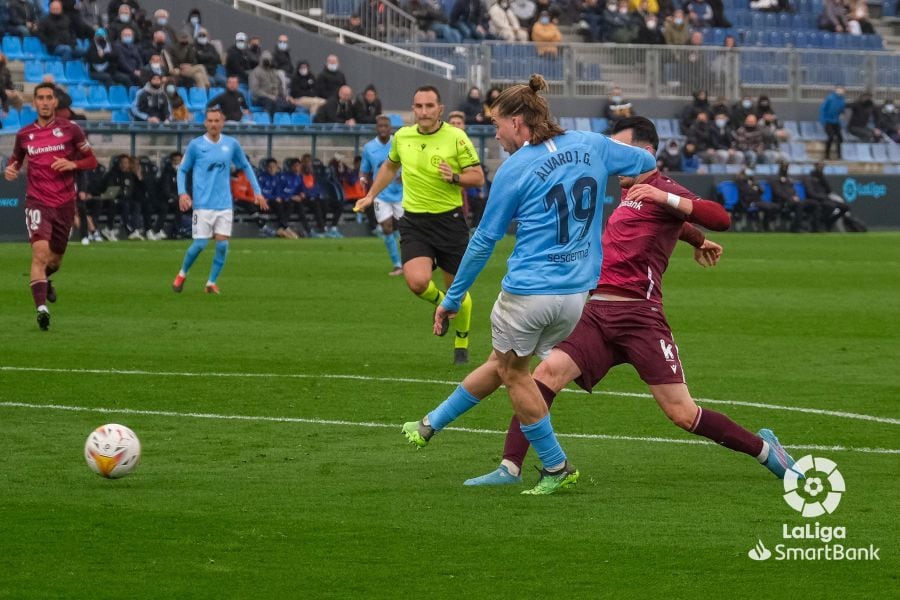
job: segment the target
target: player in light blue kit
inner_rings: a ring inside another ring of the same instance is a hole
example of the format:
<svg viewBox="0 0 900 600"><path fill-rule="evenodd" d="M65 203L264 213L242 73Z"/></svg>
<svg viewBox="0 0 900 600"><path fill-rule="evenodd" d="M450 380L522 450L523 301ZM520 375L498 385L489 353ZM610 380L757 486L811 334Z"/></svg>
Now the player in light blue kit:
<svg viewBox="0 0 900 600"><path fill-rule="evenodd" d="M230 186L230 170L232 164L244 171L253 188L256 202L263 211L269 210L266 200L262 195L260 187L254 172L237 140L221 133L224 123L224 115L218 106L207 107L205 120L206 134L191 141L177 172L177 182L180 209L183 213L193 206L192 231L193 242L186 252L182 267L172 284L174 292L181 292L188 272L199 255L206 247L210 238L216 238L215 253L209 278L205 287L206 294L220 294L216 281L225 263L232 229L233 213L233 202ZM186 180L188 172L192 172L192 195L187 193Z"/></svg>
<svg viewBox="0 0 900 600"><path fill-rule="evenodd" d="M398 245L399 233L396 229L396 223L403 215L402 199L403 191L400 173L375 199L374 204L375 215L384 235L384 241L394 268L388 275L395 276L403 275L402 264ZM374 176L388 157L393 137L390 119L385 115L378 115L376 119L376 137L364 145L360 170L362 184L368 189Z"/></svg>
<svg viewBox="0 0 900 600"><path fill-rule="evenodd" d="M645 151L615 142L604 136L588 132L564 131L551 120L548 103L537 93L547 87L541 75L532 75L528 85L515 85L503 91L492 106L492 119L500 145L511 155L497 171L482 220L468 246L453 283L435 314L434 333L440 333L459 308L460 301L492 255L495 244L503 238L512 220L518 223L515 248L508 260L508 270L491 314L493 351L486 362L469 374L449 397L421 420L404 424L403 433L411 443L424 448L430 437L505 384L523 432L535 449L543 465L537 486L524 494L545 495L576 483L580 473L568 462L552 428L547 407L530 373L531 356L545 357L556 343L566 338L578 322L588 291L595 287L601 264L602 203L608 175L636 176L656 169L655 159Z"/></svg>

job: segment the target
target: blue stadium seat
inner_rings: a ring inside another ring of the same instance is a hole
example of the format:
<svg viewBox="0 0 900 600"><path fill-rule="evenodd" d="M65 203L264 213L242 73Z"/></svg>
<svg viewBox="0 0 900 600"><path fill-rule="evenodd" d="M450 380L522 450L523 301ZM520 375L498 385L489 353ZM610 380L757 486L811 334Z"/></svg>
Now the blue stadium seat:
<svg viewBox="0 0 900 600"><path fill-rule="evenodd" d="M29 124L33 122L37 119L37 113L34 107L30 105L26 105L21 108L19 112L20 122L23 125Z"/></svg>
<svg viewBox="0 0 900 600"><path fill-rule="evenodd" d="M44 74L42 63L37 60L27 60L24 64L24 80L27 82L37 83L41 82Z"/></svg>
<svg viewBox="0 0 900 600"><path fill-rule="evenodd" d="M891 162L900 163L900 144L893 143L889 143L887 146L888 156Z"/></svg>
<svg viewBox="0 0 900 600"><path fill-rule="evenodd" d="M65 78L70 83L85 83L91 81L90 77L87 70L86 64L80 60L71 60L65 62Z"/></svg>
<svg viewBox="0 0 900 600"><path fill-rule="evenodd" d="M128 90L129 96L130 101L133 102L141 88L138 86L129 86Z"/></svg>
<svg viewBox="0 0 900 600"><path fill-rule="evenodd" d="M6 55L9 60L21 60L25 58L25 54L23 48L21 38L13 35L4 35L2 42L2 52Z"/></svg>
<svg viewBox="0 0 900 600"><path fill-rule="evenodd" d="M2 120L2 130L5 132L15 132L21 127L19 111L13 108L11 108L6 116Z"/></svg>
<svg viewBox="0 0 900 600"><path fill-rule="evenodd" d="M131 116L129 111L124 109L117 109L112 111L111 120L112 123L126 123L131 122Z"/></svg>
<svg viewBox="0 0 900 600"><path fill-rule="evenodd" d="M271 125L272 123L270 115L266 112L253 112L252 115L253 119L253 123L263 125Z"/></svg>
<svg viewBox="0 0 900 600"><path fill-rule="evenodd" d="M725 210L732 213L739 205L740 200L738 187L734 181L726 180L716 184L716 191L719 198L721 198Z"/></svg>
<svg viewBox="0 0 900 600"><path fill-rule="evenodd" d="M777 24L778 28L784 30L788 30L792 28L792 15L785 13L778 13Z"/></svg>
<svg viewBox="0 0 900 600"><path fill-rule="evenodd" d="M604 133L607 129L609 125L607 118L591 118L591 130L596 133Z"/></svg>
<svg viewBox="0 0 900 600"><path fill-rule="evenodd" d="M95 85L88 88L87 108L91 110L109 110L111 107L109 102L107 89L101 85Z"/></svg>
<svg viewBox="0 0 900 600"><path fill-rule="evenodd" d="M822 32L821 37L822 42L821 45L822 48L831 49L837 48L837 41L838 37L836 34L828 32Z"/></svg>
<svg viewBox="0 0 900 600"><path fill-rule="evenodd" d="M277 112L274 114L273 123L276 125L291 125L292 121L291 114L284 112Z"/></svg>
<svg viewBox="0 0 900 600"><path fill-rule="evenodd" d="M87 105L87 94L83 86L79 85L70 85L67 91L72 101L72 106L79 107L83 107Z"/></svg>
<svg viewBox="0 0 900 600"><path fill-rule="evenodd" d="M656 127L658 136L661 139L668 139L676 135L677 135L677 130L672 130L671 123L668 119L651 119Z"/></svg>
<svg viewBox="0 0 900 600"><path fill-rule="evenodd" d="M859 145L855 143L848 143L846 142L841 145L841 159L843 160L855 162L859 161L858 147Z"/></svg>
<svg viewBox="0 0 900 600"><path fill-rule="evenodd" d="M22 38L22 47L26 58L39 59L43 59L49 57L49 55L43 43L36 37L31 36Z"/></svg>
<svg viewBox="0 0 900 600"><path fill-rule="evenodd" d="M579 131L591 131L591 122L589 118L585 118L575 118L575 128Z"/></svg>
<svg viewBox="0 0 900 600"><path fill-rule="evenodd" d="M874 162L885 163L891 162L888 156L888 149L886 144L882 143L872 143L870 147L872 158Z"/></svg>
<svg viewBox="0 0 900 600"><path fill-rule="evenodd" d="M404 120L402 116L398 114L392 113L388 115L392 127L396 128L404 126Z"/></svg>
<svg viewBox="0 0 900 600"><path fill-rule="evenodd" d="M817 121L803 121L799 122L802 139L812 141L824 141L828 138L825 134L824 127Z"/></svg>
<svg viewBox="0 0 900 600"><path fill-rule="evenodd" d="M205 111L198 111L194 113L194 122L196 123L203 124L205 121Z"/></svg>
<svg viewBox="0 0 900 600"><path fill-rule="evenodd" d="M773 196L772 190L771 186L767 180L763 180L759 182L762 192L762 200L768 202L772 202ZM757 170L757 172L759 167L764 165L757 165Z"/></svg>
<svg viewBox="0 0 900 600"><path fill-rule="evenodd" d="M132 102L127 89L122 85L111 85L108 90L108 102L112 109L124 109L130 106Z"/></svg>
<svg viewBox="0 0 900 600"><path fill-rule="evenodd" d="M806 200L807 196L806 189L803 183L799 181L795 181L793 185L796 195L802 200Z"/></svg>
<svg viewBox="0 0 900 600"><path fill-rule="evenodd" d="M559 126L566 130L576 130L576 122L575 118L571 117L559 117Z"/></svg>
<svg viewBox="0 0 900 600"><path fill-rule="evenodd" d="M801 139L798 123L792 120L787 120L783 122L784 129L790 134L790 139L795 140Z"/></svg>
<svg viewBox="0 0 900 600"><path fill-rule="evenodd" d="M188 95L186 100L189 110L196 111L204 109L208 101L206 89L201 87L193 87L188 90Z"/></svg>
<svg viewBox="0 0 900 600"><path fill-rule="evenodd" d="M64 66L62 61L53 59L54 60L47 60L43 62L43 67L44 73L53 75L55 82L64 84L69 82L67 81L65 74Z"/></svg>
<svg viewBox="0 0 900 600"><path fill-rule="evenodd" d="M291 116L291 124L296 125L307 125L311 123L311 119L309 114L298 110L294 112Z"/></svg>

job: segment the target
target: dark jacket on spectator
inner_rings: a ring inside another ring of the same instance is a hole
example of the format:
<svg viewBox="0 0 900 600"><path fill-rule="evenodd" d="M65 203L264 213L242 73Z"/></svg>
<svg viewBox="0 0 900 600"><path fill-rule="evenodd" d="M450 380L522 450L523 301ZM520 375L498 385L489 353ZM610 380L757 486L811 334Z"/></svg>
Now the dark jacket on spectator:
<svg viewBox="0 0 900 600"><path fill-rule="evenodd" d="M327 99L337 96L337 92L341 86L346 85L346 78L343 72L339 70L332 72L326 68L321 71L316 80L316 84L319 92L317 96Z"/></svg>
<svg viewBox="0 0 900 600"><path fill-rule="evenodd" d="M327 101L318 111L315 116L316 122L325 123L343 123L350 119L354 119L358 120L358 116L355 106L353 102L340 102L336 95L327 100Z"/></svg>
<svg viewBox="0 0 900 600"><path fill-rule="evenodd" d="M158 118L161 122L165 122L171 118L172 112L170 101L163 88L153 88L149 82L137 93L131 109L131 111L136 120L145 121L152 117Z"/></svg>
<svg viewBox="0 0 900 600"><path fill-rule="evenodd" d="M687 140L694 143L698 153L703 152L714 147L712 136L713 132L713 128L709 122L695 121L688 130L686 135Z"/></svg>
<svg viewBox="0 0 900 600"><path fill-rule="evenodd" d="M238 90L233 92L229 90L225 90L224 92L210 99L206 106L214 106L218 105L221 108L226 120L231 121L241 121L245 111L249 109L244 95Z"/></svg>
<svg viewBox="0 0 900 600"><path fill-rule="evenodd" d="M364 94L358 97L354 105L354 111L356 115L356 122L362 124L374 124L376 121L376 117L382 113L382 104L380 99L376 97L373 103L367 103Z"/></svg>
<svg viewBox="0 0 900 600"><path fill-rule="evenodd" d="M735 133L735 148L742 151L753 151L759 153L764 150L764 133L758 126L750 130L744 126L740 126Z"/></svg>
<svg viewBox="0 0 900 600"><path fill-rule="evenodd" d="M144 66L144 61L140 51L134 43L127 45L120 42L114 44L114 50L117 56L118 62L118 70L128 75L137 81L133 71L140 71Z"/></svg>
<svg viewBox="0 0 900 600"><path fill-rule="evenodd" d="M301 75L296 69L290 81L289 97L293 98L312 97L319 97L319 91L316 84L316 78L310 71L305 75ZM307 63L301 61L297 66L298 70L304 64L309 67Z"/></svg>
<svg viewBox="0 0 900 600"><path fill-rule="evenodd" d="M214 75L218 66L221 65L221 58L215 46L209 43L203 44L196 43L195 47L195 51L197 63L203 65L207 72L210 76Z"/></svg>
<svg viewBox="0 0 900 600"><path fill-rule="evenodd" d="M247 50L240 50L233 44L227 51L226 55L225 68L227 76L237 76L242 83L247 83L248 79L248 73L254 66Z"/></svg>
<svg viewBox="0 0 900 600"><path fill-rule="evenodd" d="M46 45L49 52L53 53L56 47L60 45L66 45L74 47L76 43L70 20L63 14L57 15L49 14L38 23L38 35L42 42Z"/></svg>

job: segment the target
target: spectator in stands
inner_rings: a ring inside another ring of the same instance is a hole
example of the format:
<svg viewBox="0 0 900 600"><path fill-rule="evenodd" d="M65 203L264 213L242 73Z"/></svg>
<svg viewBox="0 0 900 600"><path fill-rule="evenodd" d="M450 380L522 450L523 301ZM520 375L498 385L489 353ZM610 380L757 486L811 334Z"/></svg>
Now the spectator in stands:
<svg viewBox="0 0 900 600"><path fill-rule="evenodd" d="M4 19L0 21L0 33L7 35L12 35L21 37L30 36L36 31L38 19L34 10L30 3L26 0L10 0L6 8L7 12Z"/></svg>
<svg viewBox="0 0 900 600"><path fill-rule="evenodd" d="M690 29L685 19L684 12L682 9L676 9L672 16L667 18L663 30L663 36L667 45L687 45L690 39Z"/></svg>
<svg viewBox="0 0 900 600"><path fill-rule="evenodd" d="M181 31L176 34L176 43L169 46L166 51L171 63L170 68L170 73L178 78L187 80L188 85L192 85L206 89L211 85L206 68L199 63L196 48L189 33L185 31Z"/></svg>
<svg viewBox="0 0 900 600"><path fill-rule="evenodd" d="M230 77L234 76L238 78L240 82L246 84L248 80L249 71L252 70L251 59L247 45L247 35L243 32L238 32L235 36L235 41L233 45L227 49L225 64L226 75Z"/></svg>
<svg viewBox="0 0 900 600"><path fill-rule="evenodd" d="M539 57L557 58L558 54L558 43L562 41L562 34L556 22L551 16L549 12L545 10L540 12L538 20L532 25L531 36L536 45L536 50Z"/></svg>
<svg viewBox="0 0 900 600"><path fill-rule="evenodd" d="M463 39L480 40L484 39L486 33L482 23L484 20L484 9L481 0L455 0L450 11L449 20L450 25L460 33Z"/></svg>
<svg viewBox="0 0 900 600"><path fill-rule="evenodd" d="M587 43L596 43L604 41L605 33L603 29L603 17L606 4L596 0L576 0L579 2L578 7L579 12L578 17L577 30Z"/></svg>
<svg viewBox="0 0 900 600"><path fill-rule="evenodd" d="M872 96L868 91L861 94L858 100L849 105L850 113L847 125L847 131L858 138L862 141L867 143L874 142L880 142L882 138L882 133L880 129L870 126L874 119L875 111L875 106Z"/></svg>
<svg viewBox="0 0 900 600"><path fill-rule="evenodd" d="M491 5L488 11L488 19L489 21L488 30L491 35L497 39L509 42L519 42L528 41L528 32L520 23L518 18L512 9L509 0L499 0Z"/></svg>
<svg viewBox="0 0 900 600"><path fill-rule="evenodd" d="M161 30L165 35L164 44L174 44L176 41L176 33L170 22L169 14L167 10L163 9L157 9L153 14L153 22L151 28L151 32L154 33Z"/></svg>
<svg viewBox="0 0 900 600"><path fill-rule="evenodd" d="M502 92L501 88L494 86L489 89L489 90L483 106L484 123L491 123L491 107Z"/></svg>
<svg viewBox="0 0 900 600"><path fill-rule="evenodd" d="M770 111L765 113L763 117L757 121L757 125L763 134L764 150L765 162L772 164L776 163L785 162L789 160L788 156L780 150L780 141L787 139L788 134L781 126L774 114Z"/></svg>
<svg viewBox="0 0 900 600"><path fill-rule="evenodd" d="M665 39L662 32L662 28L659 25L659 18L657 14L647 10L646 11L637 13L642 17L642 21L636 42L640 44L655 45L665 45ZM642 7L647 5L646 0L641 0Z"/></svg>
<svg viewBox="0 0 900 600"><path fill-rule="evenodd" d="M0 102L2 102L2 107L3 113L7 113L10 107L20 109L23 104L23 100L22 93L15 89L12 79L11 73L8 67L6 56L0 51Z"/></svg>
<svg viewBox="0 0 900 600"><path fill-rule="evenodd" d="M671 139L666 144L664 148L657 154L657 164L659 169L663 172L682 172L682 158L681 149L679 143L676 139Z"/></svg>
<svg viewBox="0 0 900 600"><path fill-rule="evenodd" d="M819 204L813 200L800 198L795 187L795 181L788 175L789 166L788 162L783 161L779 163L779 173L768 181L772 189L773 202L780 207L782 214L791 218L789 228L792 233L800 232L804 221L809 223L813 232L817 232L819 228Z"/></svg>
<svg viewBox="0 0 900 600"><path fill-rule="evenodd" d="M712 26L713 16L713 11L711 6L704 0L691 0L686 6L688 13L688 20L691 26L697 28L706 28Z"/></svg>
<svg viewBox="0 0 900 600"><path fill-rule="evenodd" d="M128 238L132 240L144 240L139 230L140 226L141 202L141 182L135 170L135 163L129 155L121 155L114 158L111 165L104 178L101 186L104 193L112 187L116 187L120 190L116 199ZM115 231L113 221L109 220L107 228L102 231L103 235L111 241L117 241L118 237Z"/></svg>
<svg viewBox="0 0 900 600"><path fill-rule="evenodd" d="M849 0L848 5L847 28L850 33L858 34L874 34L875 30L869 19L869 10L866 0Z"/></svg>
<svg viewBox="0 0 900 600"><path fill-rule="evenodd" d="M49 6L49 14L38 23L37 35L46 46L49 53L64 60L83 57L84 51L77 46L77 42L70 20L63 14L62 3L58 0L53 0Z"/></svg>
<svg viewBox="0 0 900 600"><path fill-rule="evenodd" d="M734 103L731 108L730 117L731 124L739 124L743 123L747 115L751 113L755 114L754 107L754 101L751 95L744 95L740 101Z"/></svg>
<svg viewBox="0 0 900 600"><path fill-rule="evenodd" d="M122 5L128 5L131 10L135 15L143 11L137 0L111 0L107 6L108 19L110 23L114 22L119 14L119 10Z"/></svg>
<svg viewBox="0 0 900 600"><path fill-rule="evenodd" d="M699 112L696 116L694 121L686 131L686 140L694 144L695 150L698 156L706 162L714 162L715 156L715 150L713 146L713 128L709 121L709 114L706 112Z"/></svg>
<svg viewBox="0 0 900 600"><path fill-rule="evenodd" d="M181 95L176 84L176 80L172 78L165 78L163 81L163 87L170 103L171 111L171 122L190 122L191 116L184 99Z"/></svg>
<svg viewBox="0 0 900 600"><path fill-rule="evenodd" d="M342 123L348 125L356 125L358 116L353 101L353 92L349 85L344 85L339 88L338 94L328 99L324 105L319 109L315 116L316 122L325 123Z"/></svg>
<svg viewBox="0 0 900 600"><path fill-rule="evenodd" d="M200 10L196 8L192 8L189 12L186 21L185 29L189 32L193 39L195 39L204 34L208 36L208 32L202 24L202 16Z"/></svg>
<svg viewBox="0 0 900 600"><path fill-rule="evenodd" d="M336 55L332 54L327 56L325 66L318 76L316 82L319 96L327 100L337 96L338 90L343 86L347 85L346 77L340 69L340 62Z"/></svg>
<svg viewBox="0 0 900 600"><path fill-rule="evenodd" d="M152 123L166 123L170 121L172 114L171 105L162 86L162 76L152 72L147 82L138 92L131 107L131 112L134 120Z"/></svg>
<svg viewBox="0 0 900 600"><path fill-rule="evenodd" d="M842 129L841 118L846 108L845 93L845 88L841 85L837 85L834 89L825 99L820 106L819 115L819 122L823 125L827 138L825 142L824 157L828 161L831 157L831 148L834 144L837 159L841 157Z"/></svg>
<svg viewBox="0 0 900 600"><path fill-rule="evenodd" d="M711 135L711 146L714 152L714 159L716 163L743 164L744 160L744 156L734 148L734 132L729 122L729 118L726 110L720 110L714 114L713 125Z"/></svg>
<svg viewBox="0 0 900 600"><path fill-rule="evenodd" d="M360 14L355 13L351 14L345 27L348 32L365 37L366 33ZM359 41L354 39L347 39L347 43L352 44L360 43Z"/></svg>
<svg viewBox="0 0 900 600"><path fill-rule="evenodd" d="M248 45L247 49L250 71L261 63L262 57L261 38L258 36L251 36L248 41Z"/></svg>
<svg viewBox="0 0 900 600"><path fill-rule="evenodd" d="M510 7L517 18L521 26L526 29L533 23L538 12L538 8L536 2L533 0L510 0Z"/></svg>
<svg viewBox="0 0 900 600"><path fill-rule="evenodd" d="M168 69L162 60L162 57L158 54L154 54L149 57L147 65L143 70L142 75L142 82L146 83L152 75L157 75L163 78L168 77L169 73Z"/></svg>
<svg viewBox="0 0 900 600"><path fill-rule="evenodd" d="M210 43L209 35L206 29L201 28L198 33L195 39L195 51L197 63L205 69L208 78L211 83L217 86L224 86L226 81L226 77L218 72L218 67L222 64L220 55L216 47Z"/></svg>
<svg viewBox="0 0 900 600"><path fill-rule="evenodd" d="M632 102L624 99L622 89L618 86L614 86L611 91L611 94L604 105L602 116L607 119L608 123L607 132L612 132L617 121L636 115Z"/></svg>
<svg viewBox="0 0 900 600"><path fill-rule="evenodd" d="M455 111L451 111L448 115L447 118L447 123L454 127L465 130L466 126L466 117L464 112L459 110Z"/></svg>
<svg viewBox="0 0 900 600"><path fill-rule="evenodd" d="M114 43L113 48L118 60L117 65L117 72L121 73L129 77L132 85L140 85L144 61L140 51L134 42L134 34L131 28L122 29L120 41Z"/></svg>
<svg viewBox="0 0 900 600"><path fill-rule="evenodd" d="M753 114L748 114L745 119L744 123L739 127L735 133L735 148L744 154L746 164L753 166L764 156L765 145L763 132L759 129L756 116Z"/></svg>
<svg viewBox="0 0 900 600"><path fill-rule="evenodd" d="M284 189L285 178L279 171L278 163L276 159L270 157L265 162L265 170L259 176L259 182L262 194L266 198L275 221L276 233L277 237L288 239L296 239L300 236L289 227L288 220L291 212L289 208L290 198L285 196Z"/></svg>
<svg viewBox="0 0 900 600"><path fill-rule="evenodd" d="M739 174L736 179L741 207L742 211L755 218L761 213L762 217L761 227L763 231L771 231L773 222L781 209L773 203L762 200L762 187L754 180L754 171L749 167Z"/></svg>
<svg viewBox="0 0 900 600"><path fill-rule="evenodd" d="M681 152L682 160L682 171L686 173L696 173L701 170L702 165L694 143L688 140L686 140Z"/></svg>
<svg viewBox="0 0 900 600"><path fill-rule="evenodd" d="M887 136L895 142L900 144L900 132L898 132L898 114L896 106L892 99L887 99L881 107L876 111L875 125L883 134Z"/></svg>
<svg viewBox="0 0 900 600"><path fill-rule="evenodd" d="M407 10L416 20L418 29L424 33L426 41L435 40L458 44L463 40L461 34L449 25L448 20L441 7L440 0L409 0Z"/></svg>
<svg viewBox="0 0 900 600"><path fill-rule="evenodd" d="M382 104L374 84L369 84L355 102L354 110L356 117L357 124L375 124L377 115L382 114Z"/></svg>
<svg viewBox="0 0 900 600"><path fill-rule="evenodd" d="M766 95L760 95L757 100L753 110L754 114L756 115L757 119L761 119L765 113L770 112L774 113L775 112L774 108L771 103L770 98Z"/></svg>
<svg viewBox="0 0 900 600"><path fill-rule="evenodd" d="M133 42L137 46L141 45L142 40L140 27L133 15L132 7L127 4L121 4L118 8L117 14L112 18L108 29L112 40L120 40L126 28L131 30Z"/></svg>
<svg viewBox="0 0 900 600"><path fill-rule="evenodd" d="M60 0L62 7L62 14L66 16L70 23L73 36L77 39L89 39L93 34L93 28L84 22L80 8L80 0Z"/></svg>
<svg viewBox="0 0 900 600"><path fill-rule="evenodd" d="M131 85L131 77L117 70L118 58L104 28L98 28L95 32L87 53L85 60L88 66L88 73L91 78L107 87L116 84L127 86Z"/></svg>
<svg viewBox="0 0 900 600"><path fill-rule="evenodd" d="M142 50L144 56L148 61L152 55L158 55L162 62L165 73L171 71L175 66L170 59L167 50L166 32L159 30L151 34L147 43Z"/></svg>
<svg viewBox="0 0 900 600"><path fill-rule="evenodd" d="M697 115L701 113L706 113L708 117L711 110L707 95L706 89L700 89L693 92L693 101L682 110L680 121L680 128L682 133L686 134L690 127L696 119Z"/></svg>
<svg viewBox="0 0 900 600"><path fill-rule="evenodd" d="M319 94L315 76L311 73L308 61L299 61L297 65L296 71L291 78L289 92L289 100L296 107L301 107L307 110L311 115L315 115L318 110L325 104L326 100L318 95Z"/></svg>
<svg viewBox="0 0 900 600"><path fill-rule="evenodd" d="M641 26L642 20L629 10L628 0L617 0L615 11L608 10L604 13L603 26L606 33L606 41L621 44L635 43L638 38L638 34Z"/></svg>
<svg viewBox="0 0 900 600"><path fill-rule="evenodd" d="M387 35L387 26L388 14L387 9L383 0L362 0L357 7L356 13L359 18L359 22L360 34L373 39L384 41Z"/></svg>
<svg viewBox="0 0 900 600"><path fill-rule="evenodd" d="M293 112L293 106L287 98L284 88L284 84L279 72L275 70L270 51L263 51L260 64L251 71L249 77L249 89L253 105L261 106L271 117L276 112Z"/></svg>
<svg viewBox="0 0 900 600"><path fill-rule="evenodd" d="M790 135L779 120L772 110L769 110L764 112L758 123L767 133L769 135L779 142L789 141Z"/></svg>
<svg viewBox="0 0 900 600"><path fill-rule="evenodd" d="M847 29L847 8L842 0L825 0L823 6L823 11L818 20L818 29L839 33L844 33Z"/></svg>
<svg viewBox="0 0 900 600"><path fill-rule="evenodd" d="M294 69L293 62L290 53L288 36L285 34L280 34L277 39L276 46L272 53L273 64L274 68L282 73L286 83L293 73Z"/></svg>
<svg viewBox="0 0 900 600"><path fill-rule="evenodd" d="M723 113L726 115L730 115L730 110L725 96L720 95L715 98L715 101L711 104L709 112L710 115L713 116Z"/></svg>
<svg viewBox="0 0 900 600"><path fill-rule="evenodd" d="M841 196L833 193L824 173L824 162L818 161L803 182L808 199L818 203L819 222L824 226L826 231L831 231L837 221L847 214L849 207Z"/></svg>
<svg viewBox="0 0 900 600"><path fill-rule="evenodd" d="M484 104L481 95L481 91L476 85L470 88L465 100L460 105L458 110L464 114L465 123L470 124L487 124L484 113Z"/></svg>
<svg viewBox="0 0 900 600"><path fill-rule="evenodd" d="M239 86L240 81L237 76L229 76L226 81L226 89L220 94L212 98L208 101L207 106L218 106L222 111L225 118L226 122L236 123L241 121L245 118L252 121L251 114L246 99Z"/></svg>

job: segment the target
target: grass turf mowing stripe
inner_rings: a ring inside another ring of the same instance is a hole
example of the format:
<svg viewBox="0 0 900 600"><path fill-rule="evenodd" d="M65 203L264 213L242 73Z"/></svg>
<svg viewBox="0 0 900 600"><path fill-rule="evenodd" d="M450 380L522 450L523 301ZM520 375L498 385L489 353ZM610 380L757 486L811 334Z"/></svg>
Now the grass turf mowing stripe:
<svg viewBox="0 0 900 600"><path fill-rule="evenodd" d="M295 374L259 373L197 372L188 372L108 369L73 369L34 367L0 366L0 371L13 372L41 372L48 373L118 375L182 377L251 378L275 378L351 380L396 383L413 383L458 386L458 381L343 374ZM732 400L724 400L701 398L694 398L698 403L729 405L795 412L882 423L900 426L900 419L832 410ZM594 394L622 397L652 398L652 394L631 392L620 392L597 390ZM576 393L588 393L581 390L565 389L561 392Z"/></svg>
<svg viewBox="0 0 900 600"><path fill-rule="evenodd" d="M43 410L53 410L77 412L92 412L108 414L129 414L147 416L178 417L204 419L291 423L376 428L400 429L400 424L292 417L280 417L260 415L228 415L212 413L201 413L120 408L88 407L48 404L49 405L15 402L0 402L0 408L21 408ZM557 433L557 437L594 440L663 443L690 445L705 445L713 443L705 440L639 436L629 436L598 434L577 434ZM874 454L900 454L900 449L792 444L784 447L794 449L836 451L847 451ZM473 428L449 427L444 430L480 434L505 435L507 431Z"/></svg>

